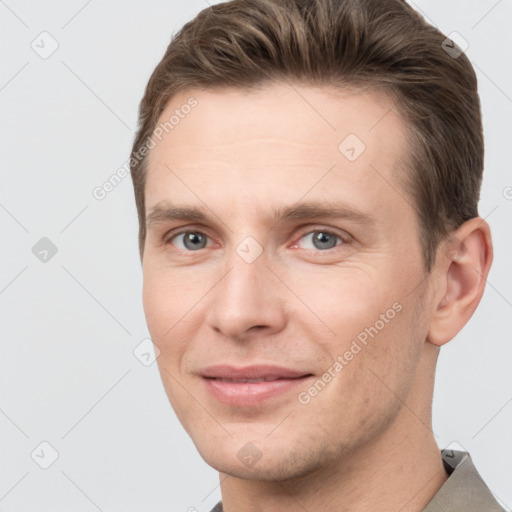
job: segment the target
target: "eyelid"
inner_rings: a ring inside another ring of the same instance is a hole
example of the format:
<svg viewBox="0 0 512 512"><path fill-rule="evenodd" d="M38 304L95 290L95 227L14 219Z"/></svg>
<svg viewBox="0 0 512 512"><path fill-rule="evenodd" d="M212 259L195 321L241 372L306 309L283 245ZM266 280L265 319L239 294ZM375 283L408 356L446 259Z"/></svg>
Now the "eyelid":
<svg viewBox="0 0 512 512"><path fill-rule="evenodd" d="M212 237L202 229L197 229L193 228L178 229L177 231L172 231L163 236L163 241L164 245L170 244L173 239L179 236L183 235L187 233L198 233L205 236L209 241L212 241ZM198 252L200 249L197 251L185 251L188 252ZM203 248L206 249L206 247ZM177 249L180 250L182 249Z"/></svg>
<svg viewBox="0 0 512 512"><path fill-rule="evenodd" d="M337 244L332 248L321 251L320 249L314 252L327 252L347 243L352 239L350 235L344 231L341 231L332 227L327 227L324 225L309 225L308 227L301 230L299 235L292 244L292 247L295 248L300 240L306 236L315 232L321 232L334 235L340 239L342 243L341 244ZM173 238L186 233L196 232L206 236L210 241L214 239L207 233L208 229L204 226L197 225L182 226L166 233L163 237L163 244L169 244ZM197 251L185 251L188 252L199 252Z"/></svg>
<svg viewBox="0 0 512 512"><path fill-rule="evenodd" d="M349 242L351 238L345 231L340 232L337 228L326 227L321 225L313 225L305 229L301 233L295 240L292 244L292 247L295 248L300 240L301 240L306 236L316 232L320 232L336 236L343 243L337 244L333 247L329 249L322 250L317 250L314 252L328 252Z"/></svg>
<svg viewBox="0 0 512 512"><path fill-rule="evenodd" d="M208 227L195 224L193 225L181 226L170 230L165 233L162 237L163 243L169 243L171 239L175 238L176 236L181 235L185 233L197 232L205 235L209 238L213 238L208 234Z"/></svg>

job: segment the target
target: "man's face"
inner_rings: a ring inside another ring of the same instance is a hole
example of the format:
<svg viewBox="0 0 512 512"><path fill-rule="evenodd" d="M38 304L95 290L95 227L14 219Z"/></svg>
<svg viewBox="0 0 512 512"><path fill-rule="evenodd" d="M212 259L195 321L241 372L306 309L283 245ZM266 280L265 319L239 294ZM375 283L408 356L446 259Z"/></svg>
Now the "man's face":
<svg viewBox="0 0 512 512"><path fill-rule="evenodd" d="M166 392L177 416L207 463L221 471L247 478L282 479L305 474L343 458L347 460L392 429L407 438L407 422L412 421L403 402L429 402L429 376L422 372L428 327L427 287L413 201L398 184L399 166L407 153L404 123L392 107L392 100L378 92L352 93L283 85L271 85L257 93L231 89L183 92L173 98L159 120L164 123L193 96L198 105L155 144L150 154L145 198L148 217L160 207L149 224L143 259L144 284L143 301L149 332L161 352L157 361ZM166 208L195 209L203 216L162 214ZM239 382L245 377L266 376L271 382ZM338 215L320 212L318 208L337 210ZM248 368L268 364L278 368Z"/></svg>

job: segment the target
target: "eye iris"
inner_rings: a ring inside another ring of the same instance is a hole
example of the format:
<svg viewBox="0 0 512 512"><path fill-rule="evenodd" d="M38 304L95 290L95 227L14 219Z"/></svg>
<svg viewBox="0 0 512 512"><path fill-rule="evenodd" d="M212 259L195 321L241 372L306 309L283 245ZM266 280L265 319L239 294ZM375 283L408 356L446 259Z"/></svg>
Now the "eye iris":
<svg viewBox="0 0 512 512"><path fill-rule="evenodd" d="M200 233L193 232L184 234L184 244L187 249L199 249L204 248L206 241L206 237Z"/></svg>
<svg viewBox="0 0 512 512"><path fill-rule="evenodd" d="M328 249L332 248L336 246L336 236L329 233L323 232L316 232L313 237L313 242L316 248L321 249ZM200 249L205 247L206 243L206 238L203 234L195 232L189 232L184 235L184 244L187 249Z"/></svg>
<svg viewBox="0 0 512 512"><path fill-rule="evenodd" d="M316 232L313 237L313 242L316 248L323 249L328 249L333 248L336 244L336 237L328 233L322 232Z"/></svg>

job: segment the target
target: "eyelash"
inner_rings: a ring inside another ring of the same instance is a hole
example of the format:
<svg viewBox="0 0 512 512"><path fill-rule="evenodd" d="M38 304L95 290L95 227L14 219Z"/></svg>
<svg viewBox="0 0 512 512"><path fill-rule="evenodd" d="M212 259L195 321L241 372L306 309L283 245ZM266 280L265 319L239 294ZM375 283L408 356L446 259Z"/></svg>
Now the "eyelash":
<svg viewBox="0 0 512 512"><path fill-rule="evenodd" d="M332 230L319 227L316 228L305 231L300 235L296 242L294 242L292 246L296 246L298 242L308 235L319 232L336 237L341 243L337 244L333 247L325 250L315 249L305 249L319 253L329 253L337 248L341 247L347 243L348 236L343 236ZM165 245L169 245L178 236L189 233L197 233L210 238L207 234L202 231L191 228L187 228L171 234L165 238L164 243ZM191 253L200 252L201 248L195 251L188 250L184 252ZM181 251L181 248L176 250Z"/></svg>

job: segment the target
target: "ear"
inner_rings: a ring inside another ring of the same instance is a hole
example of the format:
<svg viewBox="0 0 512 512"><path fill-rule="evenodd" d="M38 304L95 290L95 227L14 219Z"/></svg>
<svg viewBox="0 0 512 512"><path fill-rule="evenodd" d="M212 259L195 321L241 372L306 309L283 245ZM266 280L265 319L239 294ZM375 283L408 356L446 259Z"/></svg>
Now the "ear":
<svg viewBox="0 0 512 512"><path fill-rule="evenodd" d="M477 307L482 297L493 257L493 249L490 228L487 222L478 216L466 222L457 230L450 235L448 243L443 245L438 251L435 265L436 281L440 282L435 297L430 327L426 340L435 345L440 346L453 339L456 335L470 319Z"/></svg>

